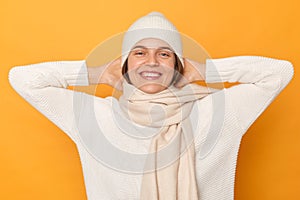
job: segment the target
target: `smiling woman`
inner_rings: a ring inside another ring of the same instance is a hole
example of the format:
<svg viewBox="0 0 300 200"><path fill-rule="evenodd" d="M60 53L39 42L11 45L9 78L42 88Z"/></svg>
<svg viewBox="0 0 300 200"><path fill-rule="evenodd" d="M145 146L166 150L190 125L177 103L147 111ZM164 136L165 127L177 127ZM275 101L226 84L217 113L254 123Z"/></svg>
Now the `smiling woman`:
<svg viewBox="0 0 300 200"><path fill-rule="evenodd" d="M153 200L232 200L234 196L234 185L236 164L239 147L242 137L248 129L292 79L294 73L292 64L288 61L258 56L241 56L213 59L206 59L206 63L199 63L183 56L181 38L175 26L160 13L153 12L140 18L130 26L123 39L121 57L101 66L89 67L86 60L46 62L12 68L9 73L10 84L22 97L60 128L73 140L80 154L88 200L130 199ZM123 92L119 99L112 97L101 98L81 92L68 90L68 86L87 86L102 83L110 85ZM224 89L215 89L198 85L193 83L202 79L207 83L234 82L243 83Z"/></svg>
<svg viewBox="0 0 300 200"><path fill-rule="evenodd" d="M182 73L183 70L182 65L178 59L177 55L173 51L169 45L165 42L158 39L150 38L148 39L144 39L137 43L133 48L129 54L128 58L125 62L123 67L124 71L123 75L126 73L127 81L134 85L141 90L147 93L156 93L161 91L165 89L178 80L178 73Z"/></svg>

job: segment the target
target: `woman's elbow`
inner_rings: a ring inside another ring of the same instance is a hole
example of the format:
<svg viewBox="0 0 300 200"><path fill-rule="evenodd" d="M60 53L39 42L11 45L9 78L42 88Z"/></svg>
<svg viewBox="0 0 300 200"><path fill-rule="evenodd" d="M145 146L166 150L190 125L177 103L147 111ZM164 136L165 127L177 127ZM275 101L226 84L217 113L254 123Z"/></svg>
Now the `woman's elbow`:
<svg viewBox="0 0 300 200"><path fill-rule="evenodd" d="M291 81L292 77L293 79L294 73L294 68L293 64L289 61L286 60L285 62L286 64L285 63L286 68L285 66L286 73L289 75Z"/></svg>
<svg viewBox="0 0 300 200"><path fill-rule="evenodd" d="M281 60L281 64L282 68L280 75L281 73L281 83L282 87L281 89L285 88L290 82L293 79L294 75L294 67L292 63L290 61L286 60Z"/></svg>

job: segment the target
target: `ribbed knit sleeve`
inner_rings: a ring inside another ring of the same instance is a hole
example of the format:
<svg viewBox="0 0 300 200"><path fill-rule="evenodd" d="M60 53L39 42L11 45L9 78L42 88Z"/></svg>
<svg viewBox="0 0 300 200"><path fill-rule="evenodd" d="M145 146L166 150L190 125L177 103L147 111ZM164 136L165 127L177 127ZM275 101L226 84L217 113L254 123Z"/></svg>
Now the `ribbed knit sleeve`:
<svg viewBox="0 0 300 200"><path fill-rule="evenodd" d="M75 133L76 127L74 113L75 106L80 106L80 100L77 99L82 93L73 91L65 88L69 85L72 86L78 85L85 86L89 85L88 78L88 74L85 60L80 60L78 61L59 61L45 62L21 66L14 66L9 72L9 81L11 85L15 90L21 96L34 107L61 129L76 143L77 137Z"/></svg>
<svg viewBox="0 0 300 200"><path fill-rule="evenodd" d="M225 89L226 99L230 101L235 111L238 120L242 128L246 131L275 98L287 85L292 79L294 72L293 66L289 61L259 56L237 56L233 57L212 59L206 59L206 83L221 82L237 82L242 83Z"/></svg>

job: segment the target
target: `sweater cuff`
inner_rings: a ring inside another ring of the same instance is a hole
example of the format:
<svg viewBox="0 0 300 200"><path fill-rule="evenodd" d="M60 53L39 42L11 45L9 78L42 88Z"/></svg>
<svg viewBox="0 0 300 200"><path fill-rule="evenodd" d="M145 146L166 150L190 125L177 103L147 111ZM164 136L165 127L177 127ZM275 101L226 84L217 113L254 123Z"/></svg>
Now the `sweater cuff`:
<svg viewBox="0 0 300 200"><path fill-rule="evenodd" d="M87 86L89 85L88 74L86 63L86 61L85 60L81 60L79 61L63 61L63 65L62 66L61 71L65 80L66 80L68 85L73 86Z"/></svg>
<svg viewBox="0 0 300 200"><path fill-rule="evenodd" d="M207 83L211 83L224 82L229 81L230 77L232 77L233 74L236 69L234 67L232 62L233 61L228 58L220 58L216 59L206 59L206 75L205 82Z"/></svg>

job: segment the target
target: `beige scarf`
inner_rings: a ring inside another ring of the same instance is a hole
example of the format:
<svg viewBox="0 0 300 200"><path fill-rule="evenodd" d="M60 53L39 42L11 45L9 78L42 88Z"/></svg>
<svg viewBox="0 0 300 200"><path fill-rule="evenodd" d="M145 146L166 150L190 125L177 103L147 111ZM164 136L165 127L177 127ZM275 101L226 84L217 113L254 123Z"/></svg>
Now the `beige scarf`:
<svg viewBox="0 0 300 200"><path fill-rule="evenodd" d="M124 81L123 86L123 94L119 100L121 108L127 116L136 123L146 126L155 127L159 127L160 131L152 137L148 156L145 164L140 197L141 200L198 200L198 192L195 171L195 149L191 127L188 117L195 101L204 97L211 93L207 87L194 84L190 84L180 89L172 86L165 90L155 94L148 94L138 89Z"/></svg>

